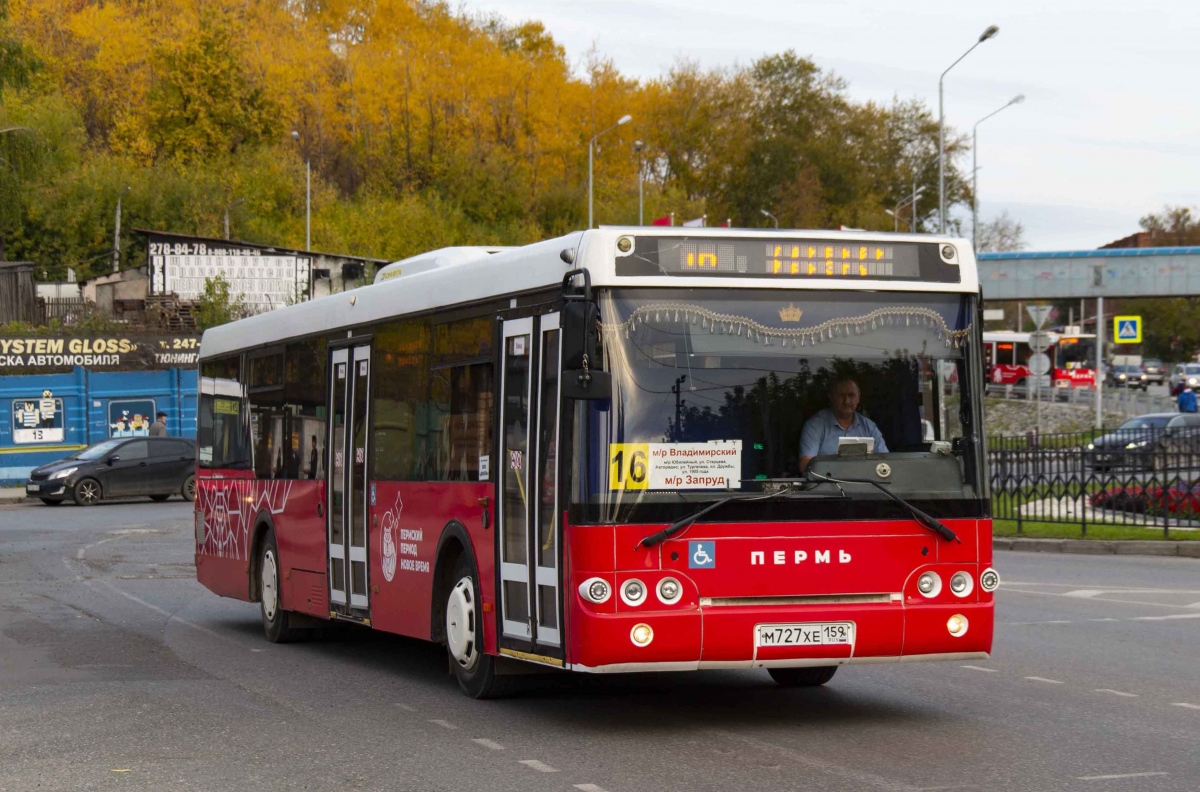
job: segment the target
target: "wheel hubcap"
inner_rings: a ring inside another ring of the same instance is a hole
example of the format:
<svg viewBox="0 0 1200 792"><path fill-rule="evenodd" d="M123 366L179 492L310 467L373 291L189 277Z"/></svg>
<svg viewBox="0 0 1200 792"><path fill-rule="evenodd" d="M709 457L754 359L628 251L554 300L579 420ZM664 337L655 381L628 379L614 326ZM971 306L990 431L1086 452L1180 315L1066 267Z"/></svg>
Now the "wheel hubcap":
<svg viewBox="0 0 1200 792"><path fill-rule="evenodd" d="M269 622L274 620L277 608L276 574L277 568L274 554L271 550L267 550L264 555L262 566L262 600L263 612Z"/></svg>
<svg viewBox="0 0 1200 792"><path fill-rule="evenodd" d="M449 595L446 612L446 635L450 654L464 670L472 670L478 662L479 656L476 645L475 613L475 598L471 577L464 577L454 586Z"/></svg>
<svg viewBox="0 0 1200 792"><path fill-rule="evenodd" d="M95 485L86 482L81 488L81 492L82 498L86 501L90 501L95 500L97 495Z"/></svg>
<svg viewBox="0 0 1200 792"><path fill-rule="evenodd" d="M193 479L189 479L185 485L185 491L189 497L194 496L195 484Z"/></svg>

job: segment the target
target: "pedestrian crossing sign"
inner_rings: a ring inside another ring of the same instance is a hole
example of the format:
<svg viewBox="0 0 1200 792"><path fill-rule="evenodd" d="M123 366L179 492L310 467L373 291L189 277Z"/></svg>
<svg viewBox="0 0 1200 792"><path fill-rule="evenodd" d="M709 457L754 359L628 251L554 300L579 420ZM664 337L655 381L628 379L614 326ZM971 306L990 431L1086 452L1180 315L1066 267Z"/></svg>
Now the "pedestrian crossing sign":
<svg viewBox="0 0 1200 792"><path fill-rule="evenodd" d="M1113 338L1115 343L1137 344L1142 342L1142 316L1114 316Z"/></svg>

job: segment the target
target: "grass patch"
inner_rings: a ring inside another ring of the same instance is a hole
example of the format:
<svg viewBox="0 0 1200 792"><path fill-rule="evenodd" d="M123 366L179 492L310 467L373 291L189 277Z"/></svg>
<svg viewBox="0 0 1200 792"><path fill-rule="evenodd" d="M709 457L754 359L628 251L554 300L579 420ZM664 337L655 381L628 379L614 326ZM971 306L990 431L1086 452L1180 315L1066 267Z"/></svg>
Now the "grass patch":
<svg viewBox="0 0 1200 792"><path fill-rule="evenodd" d="M1017 534L1017 522L1013 520L993 520L993 536L998 537L1012 537L1062 539L1121 540L1164 540L1162 527L1156 528L1122 525L1087 523L1087 537L1081 536L1082 523L1060 523L1029 521L1022 521L1022 534ZM1171 529L1166 538L1172 540L1200 540L1200 531Z"/></svg>

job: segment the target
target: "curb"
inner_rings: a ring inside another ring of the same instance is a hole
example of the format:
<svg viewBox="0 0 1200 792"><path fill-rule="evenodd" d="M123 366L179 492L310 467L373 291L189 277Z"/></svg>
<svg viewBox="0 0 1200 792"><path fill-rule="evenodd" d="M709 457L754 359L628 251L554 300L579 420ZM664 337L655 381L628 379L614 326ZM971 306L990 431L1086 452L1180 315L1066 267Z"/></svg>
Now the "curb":
<svg viewBox="0 0 1200 792"><path fill-rule="evenodd" d="M1102 541L1078 539L1030 539L1005 537L993 539L993 549L1016 551L1052 553L1113 555L1134 555L1147 556L1200 558L1200 541L1152 541L1140 540Z"/></svg>

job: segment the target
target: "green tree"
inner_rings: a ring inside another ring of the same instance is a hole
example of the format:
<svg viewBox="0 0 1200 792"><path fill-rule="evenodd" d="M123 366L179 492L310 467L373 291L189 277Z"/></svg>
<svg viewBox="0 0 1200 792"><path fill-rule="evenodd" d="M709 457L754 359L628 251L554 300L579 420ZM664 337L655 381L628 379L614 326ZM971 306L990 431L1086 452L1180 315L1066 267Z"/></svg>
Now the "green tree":
<svg viewBox="0 0 1200 792"><path fill-rule="evenodd" d="M1196 217L1190 208L1167 205L1161 212L1144 216L1139 222L1144 231L1150 233L1152 246L1190 246L1200 244L1200 218Z"/></svg>
<svg viewBox="0 0 1200 792"><path fill-rule="evenodd" d="M214 278L206 278L203 293L197 298L194 310L197 327L200 331L231 322L244 317L249 313L241 295L232 298L230 286L223 276L219 275Z"/></svg>

